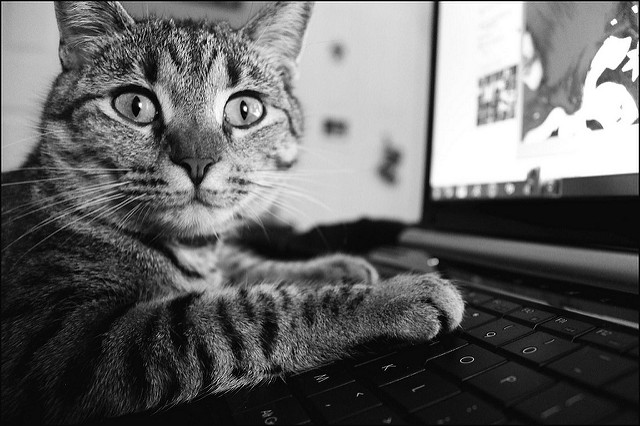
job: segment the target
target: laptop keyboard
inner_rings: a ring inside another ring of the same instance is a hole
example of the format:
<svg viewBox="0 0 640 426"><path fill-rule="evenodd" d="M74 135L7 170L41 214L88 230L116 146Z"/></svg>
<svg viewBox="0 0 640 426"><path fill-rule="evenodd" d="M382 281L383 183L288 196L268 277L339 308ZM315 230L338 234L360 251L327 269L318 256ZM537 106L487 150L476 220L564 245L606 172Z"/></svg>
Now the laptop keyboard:
<svg viewBox="0 0 640 426"><path fill-rule="evenodd" d="M638 331L543 305L483 291L463 289L467 303L465 318L457 331L425 344L379 348L366 356L335 363L250 390L244 390L221 397L209 397L157 416L191 424L209 424L213 421L239 425L258 424L507 424L638 424Z"/></svg>

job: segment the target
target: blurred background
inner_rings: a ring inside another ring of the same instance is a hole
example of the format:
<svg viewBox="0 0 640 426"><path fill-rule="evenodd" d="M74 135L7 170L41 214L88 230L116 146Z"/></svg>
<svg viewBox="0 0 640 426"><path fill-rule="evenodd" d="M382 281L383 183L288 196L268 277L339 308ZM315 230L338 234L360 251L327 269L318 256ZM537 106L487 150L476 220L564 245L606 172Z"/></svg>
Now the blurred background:
<svg viewBox="0 0 640 426"><path fill-rule="evenodd" d="M429 69L433 8L430 2L405 3L401 2L342 3L318 2L314 9L301 59L300 76L296 92L305 110L306 130L299 163L294 170L291 183L300 189L298 196L288 195L285 200L289 207L280 214L289 218L302 230L316 224L352 220L363 216L412 222L420 220L426 143ZM37 139L37 127L44 100L52 82L61 69L58 59L58 31L52 2L2 2L2 172L18 168ZM228 20L234 28L240 27L268 2L126 2L122 5L134 16L154 15Z"/></svg>

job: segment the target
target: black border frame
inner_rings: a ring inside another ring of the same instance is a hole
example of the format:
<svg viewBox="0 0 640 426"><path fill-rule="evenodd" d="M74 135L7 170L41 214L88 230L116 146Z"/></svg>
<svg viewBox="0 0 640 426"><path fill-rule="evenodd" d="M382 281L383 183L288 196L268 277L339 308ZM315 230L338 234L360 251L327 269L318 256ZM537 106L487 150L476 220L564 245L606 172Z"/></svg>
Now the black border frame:
<svg viewBox="0 0 640 426"><path fill-rule="evenodd" d="M440 2L435 1L433 10L432 39L429 97L425 185L421 226L429 229L451 232L460 232L478 235L510 239L524 239L536 242L639 252L640 196L630 196L571 198L564 199L490 200L440 200L436 202L430 200L430 165L436 92L439 14Z"/></svg>

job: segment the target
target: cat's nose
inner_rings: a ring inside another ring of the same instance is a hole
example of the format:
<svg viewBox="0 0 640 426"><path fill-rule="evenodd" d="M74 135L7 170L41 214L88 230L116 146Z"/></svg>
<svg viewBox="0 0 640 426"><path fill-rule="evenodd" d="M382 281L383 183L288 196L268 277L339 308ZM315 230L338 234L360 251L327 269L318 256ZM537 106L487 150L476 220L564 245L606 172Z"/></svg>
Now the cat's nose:
<svg viewBox="0 0 640 426"><path fill-rule="evenodd" d="M187 170L191 179L196 186L200 184L203 180L208 170L216 162L212 159L185 158L181 160L178 164Z"/></svg>

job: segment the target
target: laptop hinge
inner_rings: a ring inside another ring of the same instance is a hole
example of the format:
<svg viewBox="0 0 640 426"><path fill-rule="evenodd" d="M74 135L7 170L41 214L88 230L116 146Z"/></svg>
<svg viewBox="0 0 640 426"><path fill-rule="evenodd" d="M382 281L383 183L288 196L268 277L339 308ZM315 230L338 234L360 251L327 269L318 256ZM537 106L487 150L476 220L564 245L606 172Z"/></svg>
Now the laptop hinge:
<svg viewBox="0 0 640 426"><path fill-rule="evenodd" d="M452 233L414 228L409 228L400 235L400 244L422 248L436 256L470 264L559 280L569 281L629 293L638 294L639 257L637 253L629 253L527 242Z"/></svg>

